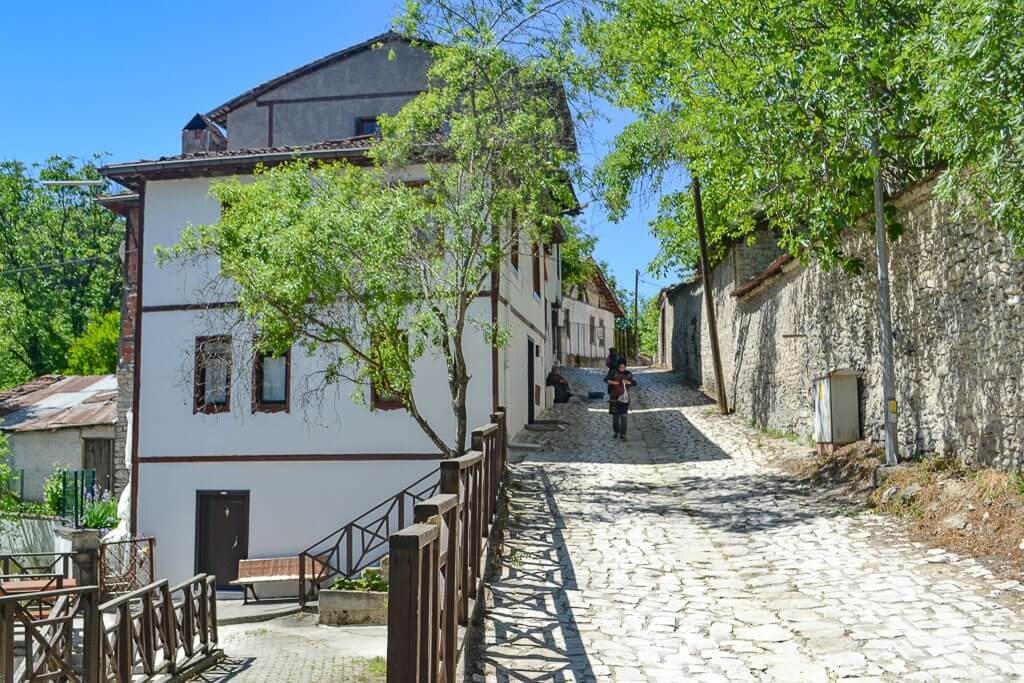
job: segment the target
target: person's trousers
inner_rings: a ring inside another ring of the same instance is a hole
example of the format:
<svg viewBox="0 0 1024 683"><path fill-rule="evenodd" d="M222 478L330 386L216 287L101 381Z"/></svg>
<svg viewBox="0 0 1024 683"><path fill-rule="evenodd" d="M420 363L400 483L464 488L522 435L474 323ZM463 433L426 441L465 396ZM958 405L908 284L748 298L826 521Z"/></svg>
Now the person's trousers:
<svg viewBox="0 0 1024 683"><path fill-rule="evenodd" d="M621 413L616 413L612 415L613 421L613 429L615 434L621 434L625 435L627 433L628 417L628 412L623 412Z"/></svg>

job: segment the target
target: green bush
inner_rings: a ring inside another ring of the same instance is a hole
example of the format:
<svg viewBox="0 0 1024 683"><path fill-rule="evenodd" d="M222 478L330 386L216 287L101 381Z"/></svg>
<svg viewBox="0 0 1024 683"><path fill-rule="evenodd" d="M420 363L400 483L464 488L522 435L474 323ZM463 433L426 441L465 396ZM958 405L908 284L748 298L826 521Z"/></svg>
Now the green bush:
<svg viewBox="0 0 1024 683"><path fill-rule="evenodd" d="M388 588L388 584L384 581L380 571L373 569L366 569L360 578L356 579L352 579L344 577L340 577L335 580L331 587L334 590L349 590L369 592L387 592Z"/></svg>
<svg viewBox="0 0 1024 683"><path fill-rule="evenodd" d="M82 521L82 527L92 529L110 529L118 525L119 519L117 515L117 501L111 496L110 491L102 490L97 486L93 486L92 491L85 491Z"/></svg>
<svg viewBox="0 0 1024 683"><path fill-rule="evenodd" d="M45 481L44 486L44 499L43 506L49 515L58 515L60 512L63 492L62 479L67 470L63 468L56 468Z"/></svg>

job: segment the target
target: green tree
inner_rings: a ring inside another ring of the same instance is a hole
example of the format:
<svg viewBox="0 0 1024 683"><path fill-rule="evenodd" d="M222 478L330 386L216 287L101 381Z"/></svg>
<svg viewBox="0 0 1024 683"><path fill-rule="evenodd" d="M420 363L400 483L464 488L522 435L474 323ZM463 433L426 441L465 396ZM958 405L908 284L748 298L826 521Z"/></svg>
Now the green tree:
<svg viewBox="0 0 1024 683"><path fill-rule="evenodd" d="M837 237L872 210L872 177L879 167L890 192L936 167L934 157L921 148L921 133L930 121L919 105L923 78L907 64L906 53L935 0L911 0L899 3L810 0L806 2L697 0L613 0L607 12L585 26L582 37L594 56L595 83L619 105L637 111L639 119L620 136L598 174L613 216L623 213L638 186L669 190L654 227L668 249L655 266L686 268L695 264L693 207L689 192L674 190L681 166L702 179L710 240L719 245L725 237L747 234L760 221L774 229L787 251L857 271L863 264L843 252ZM872 157L871 142L877 134L881 142L880 160ZM890 236L900 232L888 207Z"/></svg>
<svg viewBox="0 0 1024 683"><path fill-rule="evenodd" d="M120 335L120 312L112 311L95 318L89 322L83 335L75 340L68 351L66 374L86 375L114 373L117 369L119 339Z"/></svg>
<svg viewBox="0 0 1024 683"><path fill-rule="evenodd" d="M1024 5L1018 0L939 0L908 50L908 61L924 74L925 92L922 106L931 121L924 134L927 147L949 164L939 184L939 192L962 208L970 208L1010 234L1019 248L1024 248L1024 31Z"/></svg>
<svg viewBox="0 0 1024 683"><path fill-rule="evenodd" d="M86 161L55 156L34 168L17 161L0 161L0 282L0 374L0 386L7 386L37 375L63 370L66 365L66 354L73 340L84 333L88 321L95 315L119 308L122 279L117 251L124 231L121 221L93 201L105 188L76 186L42 187L40 180L71 180L100 179L94 160Z"/></svg>
<svg viewBox="0 0 1024 683"><path fill-rule="evenodd" d="M536 43L556 35L537 26L543 18L518 0L468 2L427 2L411 5L402 26L434 41L420 44L432 54L427 88L396 115L381 117L382 136L371 152L373 165L367 168L340 163L317 166L297 162L257 172L253 183L229 181L214 185L213 193L223 207L219 222L187 229L174 253L181 257L210 253L218 256L222 273L237 284L241 313L255 328L262 348L278 351L296 342L328 359L322 378L329 383L347 379L364 387L368 382L399 398L422 430L443 453L451 456L465 451L467 435L466 401L471 378L465 355L465 336L475 330L488 343L503 344L508 334L472 305L490 285L491 272L507 258L515 233L523 245L549 239L556 230L572 230L565 214L576 205L564 170L575 162L575 145L561 80L564 64L561 51ZM450 444L422 414L413 385L413 366L425 355L441 358L446 365L455 436ZM427 184L413 187L403 181L417 164L425 171Z"/></svg>
<svg viewBox="0 0 1024 683"><path fill-rule="evenodd" d="M642 355L653 358L657 351L660 316L660 309L658 305L658 296L652 297L642 297L639 303L639 309L640 351Z"/></svg>

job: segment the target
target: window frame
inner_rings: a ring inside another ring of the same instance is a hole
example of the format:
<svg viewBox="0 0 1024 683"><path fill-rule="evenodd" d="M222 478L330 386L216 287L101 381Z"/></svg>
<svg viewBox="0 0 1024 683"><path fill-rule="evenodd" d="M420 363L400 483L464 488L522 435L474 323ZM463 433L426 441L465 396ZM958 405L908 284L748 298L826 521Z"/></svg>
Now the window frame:
<svg viewBox="0 0 1024 683"><path fill-rule="evenodd" d="M216 414L230 412L231 408L232 350L232 335L210 335L195 337L194 373L193 414ZM225 399L224 403L209 404L205 402L206 387L204 347L211 343L221 343L226 344L228 349L226 375Z"/></svg>
<svg viewBox="0 0 1024 683"><path fill-rule="evenodd" d="M291 355L291 347L282 356L285 362L284 395L284 401L265 401L262 394L263 386L263 367L265 358L275 358L270 354L262 353L258 351L253 355L252 413L265 413L290 412Z"/></svg>
<svg viewBox="0 0 1024 683"><path fill-rule="evenodd" d="M379 115L377 116L358 116L355 120L355 136L367 136L380 135ZM376 129L371 132L361 132L361 126L367 122L371 122Z"/></svg>

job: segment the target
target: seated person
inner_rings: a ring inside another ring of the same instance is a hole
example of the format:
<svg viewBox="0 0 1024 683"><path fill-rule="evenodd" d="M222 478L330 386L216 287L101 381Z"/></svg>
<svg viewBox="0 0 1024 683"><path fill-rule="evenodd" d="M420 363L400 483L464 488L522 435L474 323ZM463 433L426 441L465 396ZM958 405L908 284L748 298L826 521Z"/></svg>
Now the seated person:
<svg viewBox="0 0 1024 683"><path fill-rule="evenodd" d="M557 362L552 368L546 379L546 385L554 387L555 391L554 403L567 403L572 395L569 385L568 380L561 376L559 372L559 367Z"/></svg>

